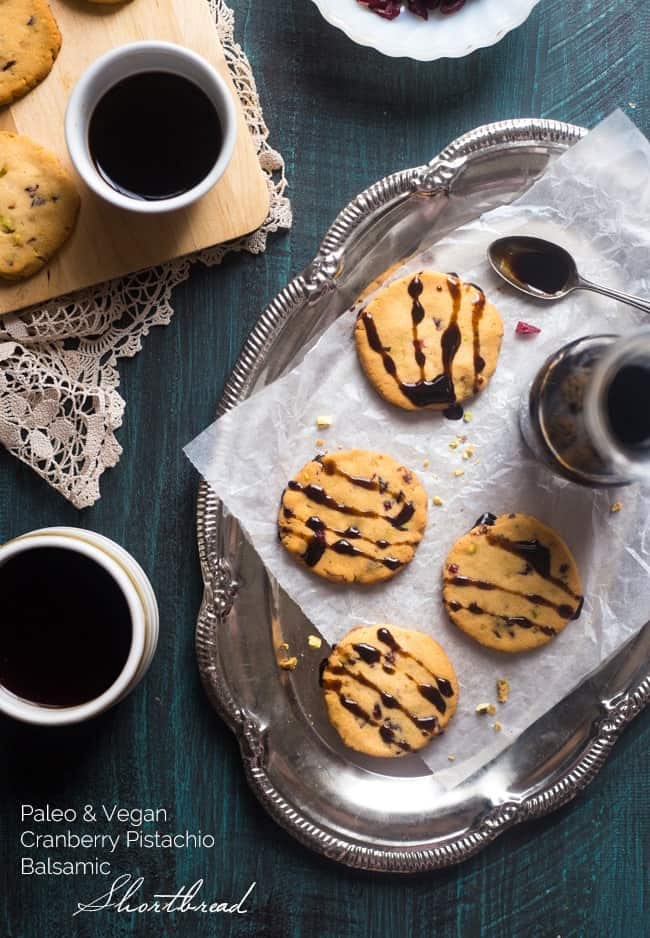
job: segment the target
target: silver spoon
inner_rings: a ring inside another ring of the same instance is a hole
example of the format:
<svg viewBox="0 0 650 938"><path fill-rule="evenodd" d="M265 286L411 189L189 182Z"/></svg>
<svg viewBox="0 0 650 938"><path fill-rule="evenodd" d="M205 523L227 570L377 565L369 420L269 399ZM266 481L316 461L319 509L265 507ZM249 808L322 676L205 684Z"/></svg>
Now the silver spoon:
<svg viewBox="0 0 650 938"><path fill-rule="evenodd" d="M563 248L546 240L523 236L509 236L495 240L490 245L487 252L489 261L496 273L518 290L539 299L554 300L564 297L576 290L585 289L604 295L650 313L650 301L609 289L580 277L574 258Z"/></svg>

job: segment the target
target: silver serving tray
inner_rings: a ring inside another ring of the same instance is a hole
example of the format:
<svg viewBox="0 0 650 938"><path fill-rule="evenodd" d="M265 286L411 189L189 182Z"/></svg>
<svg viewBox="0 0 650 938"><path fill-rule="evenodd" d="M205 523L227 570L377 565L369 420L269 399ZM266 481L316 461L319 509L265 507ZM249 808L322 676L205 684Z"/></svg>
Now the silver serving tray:
<svg viewBox="0 0 650 938"><path fill-rule="evenodd" d="M198 664L209 699L238 737L248 783L270 815L303 844L330 858L353 867L380 871L415 872L448 866L474 854L514 823L543 815L571 799L595 777L624 726L644 707L650 696L650 628L645 628L623 649L481 771L442 797L437 793L431 772L416 755L400 760L371 760L343 747L327 719L318 683L318 663L330 650L324 641L321 654L308 650L293 673L278 669L274 649L281 640L300 650L315 629L269 575L234 520L204 482L198 497L198 542L205 588L196 634ZM336 218L312 263L277 295L257 322L228 381L217 411L220 415L295 366L320 333L349 306L363 288L393 264L483 212L518 197L543 172L547 164L583 136L584 129L554 121L518 120L487 125L460 137L429 164L390 175L359 195Z"/></svg>

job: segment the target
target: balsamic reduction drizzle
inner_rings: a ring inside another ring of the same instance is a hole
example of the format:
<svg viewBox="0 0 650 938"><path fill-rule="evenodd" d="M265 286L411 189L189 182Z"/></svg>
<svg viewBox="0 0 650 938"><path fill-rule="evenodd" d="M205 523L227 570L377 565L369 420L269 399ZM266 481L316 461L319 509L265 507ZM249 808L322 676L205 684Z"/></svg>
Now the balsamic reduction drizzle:
<svg viewBox="0 0 650 938"><path fill-rule="evenodd" d="M331 550L339 554L364 557L395 571L403 566L403 562L393 556L383 557L377 557L358 548L347 540L343 538L335 541L331 544L327 544L323 533L328 529L323 525L322 529L316 532L312 538L308 538L297 531L281 528L280 533L290 533L294 536L307 541L307 548L302 558L306 565L312 567L319 562L326 550ZM320 519L308 519L311 521Z"/></svg>
<svg viewBox="0 0 650 938"><path fill-rule="evenodd" d="M357 643L352 646L362 660L371 665L379 662L381 658L381 652L375 647L366 643Z"/></svg>
<svg viewBox="0 0 650 938"><path fill-rule="evenodd" d="M423 348L418 336L418 326L423 320L425 313L424 309L421 304L419 298L423 290L423 286L419 277L415 276L410 282L408 286L408 292L413 301L412 306L413 340L415 359L420 369L420 379L422 383L425 379L425 367L426 358Z"/></svg>
<svg viewBox="0 0 650 938"><path fill-rule="evenodd" d="M523 598L533 604L548 607L553 609L563 618L568 619L574 617L577 610L568 604L557 604L546 598L538 594L526 593L515 590L489 582L475 579L460 575L456 575L444 580L446 584L452 584L459 587L473 587L482 590L496 590ZM450 608L454 608L450 602Z"/></svg>
<svg viewBox="0 0 650 938"><path fill-rule="evenodd" d="M490 512L485 512L475 521L472 527L489 526L493 526L497 519L497 516Z"/></svg>
<svg viewBox="0 0 650 938"><path fill-rule="evenodd" d="M459 603L455 602L452 608L452 603L448 603L450 607L457 611L463 609L475 615L487 615L493 618L501 620L506 627L512 628L517 626L526 629L532 629L535 631L540 631L544 634L550 636L557 634L556 629L551 626L542 624L523 616L505 616L500 614L487 611L474 602L471 603L467 606L463 606Z"/></svg>
<svg viewBox="0 0 650 938"><path fill-rule="evenodd" d="M292 490L303 492L309 500L341 513L358 517L366 517L380 519L386 521L394 527L400 530L410 520L416 510L412 502L406 502L396 517L392 517L370 510L355 508L338 502L320 486L311 483L304 485L296 480L290 480L287 487Z"/></svg>
<svg viewBox="0 0 650 938"><path fill-rule="evenodd" d="M414 277L410 282L407 289L413 302L412 306L413 340L416 362L420 368L421 379L416 382L404 382L398 376L395 362L381 341L372 315L367 309L360 313L370 348L381 356L386 372L393 377L401 391L415 407L425 407L438 404L455 404L456 398L452 375L453 361L461 342L461 334L457 322L461 300L461 290L459 280L451 273L447 278L447 286L453 302L452 314L449 322L441 337L443 372L432 379L424 379L425 355L417 333L417 327L424 317L424 310L419 300L423 287L419 277Z"/></svg>
<svg viewBox="0 0 650 938"><path fill-rule="evenodd" d="M552 583L577 600L581 599L564 581L551 574L551 557L550 550L536 539L528 541L511 541L503 536L489 532L486 539L491 544L520 557L533 567L541 577Z"/></svg>
<svg viewBox="0 0 650 938"><path fill-rule="evenodd" d="M464 414L464 410L461 404L457 403L452 404L443 411L443 415L446 419L451 420L459 420L463 418Z"/></svg>
<svg viewBox="0 0 650 938"><path fill-rule="evenodd" d="M333 674L345 674L353 680L362 685L376 692L380 697L385 707L389 709L397 709L404 713L413 724L423 731L431 732L438 723L438 718L434 715L419 717L412 713L400 703L398 699L391 694L381 690L369 679L364 674L353 672L343 666L335 666L330 669ZM377 649L373 649L373 646L366 645L365 649L372 649L380 654ZM444 702L441 712L444 712ZM353 646L356 650L358 646Z"/></svg>
<svg viewBox="0 0 650 938"><path fill-rule="evenodd" d="M398 652L404 656L410 658L431 675L437 685L437 690L430 684L418 684L418 689L423 697L433 703L442 714L446 711L446 705L443 697L449 698L453 696L453 687L447 679L434 675L420 660L401 647L387 627L382 627L377 630L377 639L389 647L392 653Z"/></svg>
<svg viewBox="0 0 650 938"><path fill-rule="evenodd" d="M386 493L397 501L401 501L403 497L402 491L396 493L389 490L387 482L377 474L370 478L354 476L346 472L338 466L335 460L324 455L319 455L315 459L322 467L326 474L332 476L337 475L345 479L354 485L372 491L379 491L382 495Z"/></svg>

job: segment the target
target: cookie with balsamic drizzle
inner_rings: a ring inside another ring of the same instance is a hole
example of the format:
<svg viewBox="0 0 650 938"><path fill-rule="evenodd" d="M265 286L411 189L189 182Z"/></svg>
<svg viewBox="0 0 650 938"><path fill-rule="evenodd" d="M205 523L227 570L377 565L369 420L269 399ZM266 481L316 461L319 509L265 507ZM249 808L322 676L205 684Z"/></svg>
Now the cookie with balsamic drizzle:
<svg viewBox="0 0 650 938"><path fill-rule="evenodd" d="M487 514L480 517L472 530L457 541L447 556L443 570L443 600L449 617L467 635L484 645L505 652L527 651L548 643L571 621L580 616L583 601L581 581L575 560L568 547L558 533L532 516L521 514L495 515Z"/></svg>
<svg viewBox="0 0 650 938"><path fill-rule="evenodd" d="M427 513L427 495L414 472L387 455L361 450L351 450L317 456L303 467L283 492L278 517L279 539L289 552L314 573L332 581L370 584L390 578L406 566L413 557L425 529Z"/></svg>
<svg viewBox="0 0 650 938"><path fill-rule="evenodd" d="M355 327L355 342L361 365L372 384L384 399L406 410L433 409L447 411L451 417L462 415L461 404L485 388L496 367L503 333L503 324L499 314L478 286L464 282L455 275L425 271L400 278L383 289L359 312Z"/></svg>
<svg viewBox="0 0 650 938"><path fill-rule="evenodd" d="M389 625L356 627L335 646L323 665L320 679L330 720L347 747L372 756L385 757L402 757L425 746L434 737L440 735L455 712L458 698L458 682L452 665L441 647L425 633Z"/></svg>

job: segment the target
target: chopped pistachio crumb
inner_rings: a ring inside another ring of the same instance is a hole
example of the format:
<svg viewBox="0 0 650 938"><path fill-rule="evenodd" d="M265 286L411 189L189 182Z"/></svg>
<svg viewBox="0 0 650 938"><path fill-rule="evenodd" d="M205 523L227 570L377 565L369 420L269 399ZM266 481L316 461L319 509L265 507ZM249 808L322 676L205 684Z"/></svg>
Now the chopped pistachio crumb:
<svg viewBox="0 0 650 938"><path fill-rule="evenodd" d="M447 757L450 762L454 762L456 759L456 755L452 754L449 754Z"/></svg>
<svg viewBox="0 0 650 938"><path fill-rule="evenodd" d="M502 724L498 721L496 721L493 727L495 732L500 732L502 729Z"/></svg>
<svg viewBox="0 0 650 938"><path fill-rule="evenodd" d="M444 503L441 497L436 495L432 499L432 504L435 506L442 506Z"/></svg>
<svg viewBox="0 0 650 938"><path fill-rule="evenodd" d="M454 439L449 443L449 448L453 450L457 449L458 445L458 440Z"/></svg>
<svg viewBox="0 0 650 938"><path fill-rule="evenodd" d="M483 715L487 714L492 715L496 714L496 705L489 703L481 703L474 709L477 714Z"/></svg>
<svg viewBox="0 0 650 938"><path fill-rule="evenodd" d="M456 469L453 474L455 477L459 477L464 475L465 471L462 469Z"/></svg>
<svg viewBox="0 0 650 938"><path fill-rule="evenodd" d="M622 504L620 501L616 501L618 502L613 503L610 508L611 513L618 513L622 508Z"/></svg>
<svg viewBox="0 0 650 938"><path fill-rule="evenodd" d="M332 426L334 420L333 416L327 415L321 415L316 417L316 424L317 428L322 429L328 428Z"/></svg>
<svg viewBox="0 0 650 938"><path fill-rule="evenodd" d="M505 679L497 679L496 684L497 698L499 703L506 703L508 699L509 695L510 687L509 682Z"/></svg>
<svg viewBox="0 0 650 938"><path fill-rule="evenodd" d="M296 656L291 657L279 660L278 664L281 669L294 671L297 665L298 661Z"/></svg>
<svg viewBox="0 0 650 938"><path fill-rule="evenodd" d="M322 645L322 640L319 636L313 635L308 635L308 644L310 648L320 649Z"/></svg>
<svg viewBox="0 0 650 938"><path fill-rule="evenodd" d="M423 468L428 468L430 464L430 463L429 459L424 459L422 464L423 466Z"/></svg>
<svg viewBox="0 0 650 938"><path fill-rule="evenodd" d="M15 231L15 227L11 219L4 215L0 215L0 228L3 232L8 233L12 233Z"/></svg>
<svg viewBox="0 0 650 938"><path fill-rule="evenodd" d="M467 446L463 454L463 459L466 460L471 459L474 455L474 447L472 446Z"/></svg>
<svg viewBox="0 0 650 938"><path fill-rule="evenodd" d="M471 411L466 411L463 417L463 422L467 423L471 422L473 418L473 415Z"/></svg>
<svg viewBox="0 0 650 938"><path fill-rule="evenodd" d="M466 553L470 555L475 555L477 552L478 548L476 543L475 542L471 542L467 547L466 549Z"/></svg>

